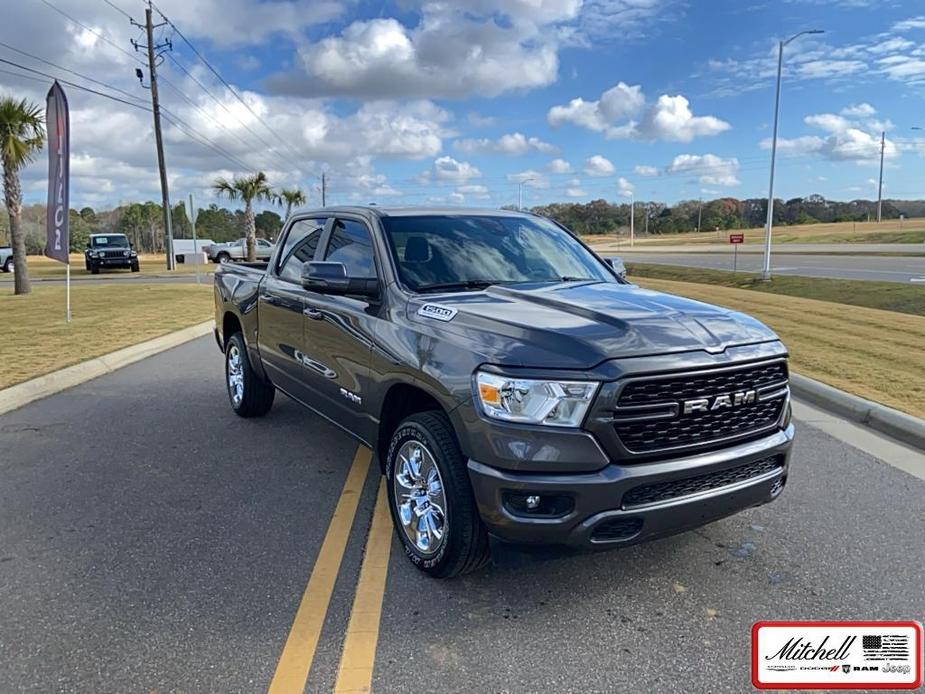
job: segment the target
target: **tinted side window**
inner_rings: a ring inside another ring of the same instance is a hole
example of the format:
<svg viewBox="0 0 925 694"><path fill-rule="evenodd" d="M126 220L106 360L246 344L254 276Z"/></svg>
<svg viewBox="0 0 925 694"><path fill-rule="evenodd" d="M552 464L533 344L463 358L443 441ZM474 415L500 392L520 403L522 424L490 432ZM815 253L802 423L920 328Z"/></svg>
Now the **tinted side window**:
<svg viewBox="0 0 925 694"><path fill-rule="evenodd" d="M288 281L299 282L301 277L302 267L306 262L313 260L326 220L322 219L309 219L296 222L287 235L279 263L279 277Z"/></svg>
<svg viewBox="0 0 925 694"><path fill-rule="evenodd" d="M326 251L325 261L340 262L346 266L348 276L355 278L373 279L377 277L374 254L368 230L363 223L347 220L336 220Z"/></svg>

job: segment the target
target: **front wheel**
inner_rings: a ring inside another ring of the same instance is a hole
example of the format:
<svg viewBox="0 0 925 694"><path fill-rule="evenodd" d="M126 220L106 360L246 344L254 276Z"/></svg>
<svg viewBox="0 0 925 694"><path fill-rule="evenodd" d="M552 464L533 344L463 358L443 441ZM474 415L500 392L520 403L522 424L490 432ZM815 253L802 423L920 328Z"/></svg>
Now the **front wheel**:
<svg viewBox="0 0 925 694"><path fill-rule="evenodd" d="M11 273L14 271L13 260L11 255L5 262L3 266L3 271L6 273Z"/></svg>
<svg viewBox="0 0 925 694"><path fill-rule="evenodd" d="M418 568L434 577L449 578L478 569L486 563L490 557L487 534L479 516L469 480L465 462L450 423L445 414L435 411L416 414L404 419L391 438L385 469L391 515L398 536L408 557Z"/></svg>
<svg viewBox="0 0 925 694"><path fill-rule="evenodd" d="M130 265L131 272L139 272L140 268L139 263L135 262Z"/></svg>
<svg viewBox="0 0 925 694"><path fill-rule="evenodd" d="M225 263L230 262L231 258L230 254L223 252L218 254L216 258L216 263Z"/></svg>
<svg viewBox="0 0 925 694"><path fill-rule="evenodd" d="M100 267L97 265L91 265L91 274L98 275L100 272Z"/></svg>
<svg viewBox="0 0 925 694"><path fill-rule="evenodd" d="M232 335L227 341L225 365L227 389L231 406L235 413L242 417L259 417L264 415L271 409L275 395L275 387L270 383L259 378L251 365L241 332Z"/></svg>

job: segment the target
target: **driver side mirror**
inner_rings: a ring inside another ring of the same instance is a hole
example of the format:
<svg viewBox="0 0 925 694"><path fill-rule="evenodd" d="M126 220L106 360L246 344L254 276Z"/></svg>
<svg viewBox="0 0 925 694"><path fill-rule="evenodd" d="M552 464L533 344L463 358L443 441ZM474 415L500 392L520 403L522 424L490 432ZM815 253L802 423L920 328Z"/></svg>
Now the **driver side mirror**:
<svg viewBox="0 0 925 694"><path fill-rule="evenodd" d="M321 261L309 261L302 266L301 283L305 289L323 294L342 295L354 295L375 298L379 295L378 280L362 278L350 278L344 263Z"/></svg>

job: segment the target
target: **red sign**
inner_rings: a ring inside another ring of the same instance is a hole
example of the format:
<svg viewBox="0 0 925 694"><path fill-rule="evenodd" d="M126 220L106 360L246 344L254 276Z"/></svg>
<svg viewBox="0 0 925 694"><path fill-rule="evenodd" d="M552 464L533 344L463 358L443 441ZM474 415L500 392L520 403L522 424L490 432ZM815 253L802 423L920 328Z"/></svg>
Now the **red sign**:
<svg viewBox="0 0 925 694"><path fill-rule="evenodd" d="M729 244L740 244L744 243L744 238L745 240L744 234L729 234Z"/></svg>

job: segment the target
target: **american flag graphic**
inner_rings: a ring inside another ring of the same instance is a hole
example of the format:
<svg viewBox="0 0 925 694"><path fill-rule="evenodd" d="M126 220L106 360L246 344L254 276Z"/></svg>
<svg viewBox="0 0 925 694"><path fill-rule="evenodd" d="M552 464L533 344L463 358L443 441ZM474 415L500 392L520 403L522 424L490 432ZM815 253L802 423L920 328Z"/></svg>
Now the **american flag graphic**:
<svg viewBox="0 0 925 694"><path fill-rule="evenodd" d="M901 660L906 660L910 659L909 639L907 635L887 634L881 635L862 635L862 649L864 659L872 661Z"/></svg>

